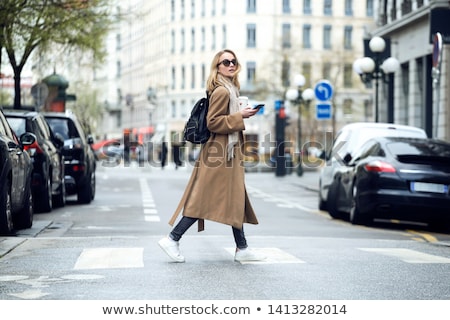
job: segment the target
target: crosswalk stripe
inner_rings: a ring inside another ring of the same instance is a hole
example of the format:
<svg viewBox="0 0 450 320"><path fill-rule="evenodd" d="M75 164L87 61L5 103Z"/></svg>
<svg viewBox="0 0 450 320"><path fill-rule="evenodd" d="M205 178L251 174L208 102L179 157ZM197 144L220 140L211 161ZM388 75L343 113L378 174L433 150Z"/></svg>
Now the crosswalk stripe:
<svg viewBox="0 0 450 320"><path fill-rule="evenodd" d="M91 248L87 249L84 249L76 261L74 268L75 270L86 269L99 269L122 268L141 268L144 266L143 261L143 248Z"/></svg>
<svg viewBox="0 0 450 320"><path fill-rule="evenodd" d="M358 248L360 250L368 252L372 252L384 255L398 258L403 261L409 263L450 263L450 259L443 257L424 253L409 249L397 248Z"/></svg>
<svg viewBox="0 0 450 320"><path fill-rule="evenodd" d="M266 257L266 259L259 261L255 261L241 262L241 264L284 264L301 263L305 263L305 262L290 254L278 248L252 248L251 250L258 254L260 254ZM235 248L225 248L225 250L234 256L235 252Z"/></svg>

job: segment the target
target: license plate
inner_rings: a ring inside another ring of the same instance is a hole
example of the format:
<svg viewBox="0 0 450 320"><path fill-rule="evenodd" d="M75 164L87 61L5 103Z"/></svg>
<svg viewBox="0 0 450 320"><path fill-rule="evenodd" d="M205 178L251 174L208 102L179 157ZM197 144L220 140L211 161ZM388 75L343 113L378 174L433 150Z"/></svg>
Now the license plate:
<svg viewBox="0 0 450 320"><path fill-rule="evenodd" d="M420 192L438 193L442 193L444 194L448 193L448 185L438 184L432 183L412 182L411 183L411 191Z"/></svg>

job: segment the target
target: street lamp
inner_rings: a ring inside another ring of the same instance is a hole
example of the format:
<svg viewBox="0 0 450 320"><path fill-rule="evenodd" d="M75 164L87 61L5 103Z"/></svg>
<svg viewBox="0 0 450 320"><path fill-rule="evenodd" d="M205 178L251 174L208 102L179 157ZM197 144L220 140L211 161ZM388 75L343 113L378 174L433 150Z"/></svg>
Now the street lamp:
<svg viewBox="0 0 450 320"><path fill-rule="evenodd" d="M297 137L298 155L297 176L303 176L302 157L302 139L301 116L302 116L301 109L302 104L308 107L310 102L314 97L314 91L310 88L305 89L302 93L302 88L305 84L305 77L300 74L295 76L294 82L297 87L296 89L291 89L287 90L285 96L287 100L296 105L298 109L297 126Z"/></svg>
<svg viewBox="0 0 450 320"><path fill-rule="evenodd" d="M369 84L374 78L375 82L375 122L378 122L379 118L379 80L381 79L384 83L388 83L388 79L387 76L396 72L399 68L399 61L393 57L389 57L384 60L383 59L386 46L386 42L383 38L376 36L369 41L369 47L373 54L372 57L365 57L355 60L353 64L353 70L358 73L361 79L365 84Z"/></svg>

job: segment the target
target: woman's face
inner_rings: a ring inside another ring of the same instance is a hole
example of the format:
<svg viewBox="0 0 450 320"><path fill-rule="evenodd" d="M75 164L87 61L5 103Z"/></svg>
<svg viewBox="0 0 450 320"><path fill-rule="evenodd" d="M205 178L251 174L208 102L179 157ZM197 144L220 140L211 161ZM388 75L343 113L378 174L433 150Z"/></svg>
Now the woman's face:
<svg viewBox="0 0 450 320"><path fill-rule="evenodd" d="M220 57L218 67L218 72L224 76L227 77L232 78L234 75L236 71L238 62L236 58L231 53L227 52L224 52Z"/></svg>

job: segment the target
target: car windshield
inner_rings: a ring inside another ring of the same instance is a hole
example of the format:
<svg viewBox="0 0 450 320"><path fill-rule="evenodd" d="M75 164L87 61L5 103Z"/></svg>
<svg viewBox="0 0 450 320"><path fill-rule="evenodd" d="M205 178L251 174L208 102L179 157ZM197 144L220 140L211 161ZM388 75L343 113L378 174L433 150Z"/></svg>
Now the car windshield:
<svg viewBox="0 0 450 320"><path fill-rule="evenodd" d="M10 126L16 134L18 136L20 136L26 132L26 121L24 118L8 117L7 118L8 122L10 125Z"/></svg>
<svg viewBox="0 0 450 320"><path fill-rule="evenodd" d="M61 118L47 118L47 121L51 128L54 133L58 133L61 134L64 139L65 140L77 138L80 138L78 132L71 122L67 119Z"/></svg>

